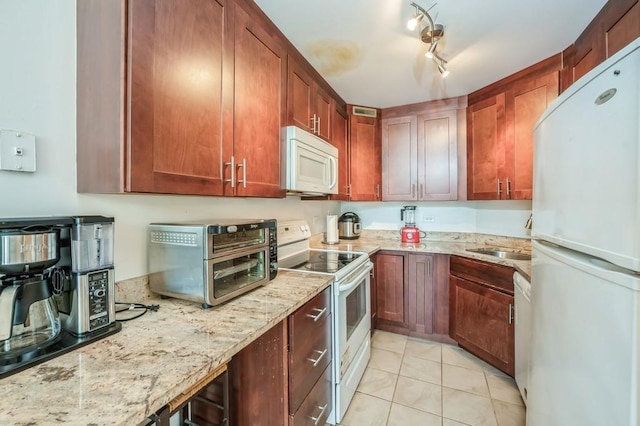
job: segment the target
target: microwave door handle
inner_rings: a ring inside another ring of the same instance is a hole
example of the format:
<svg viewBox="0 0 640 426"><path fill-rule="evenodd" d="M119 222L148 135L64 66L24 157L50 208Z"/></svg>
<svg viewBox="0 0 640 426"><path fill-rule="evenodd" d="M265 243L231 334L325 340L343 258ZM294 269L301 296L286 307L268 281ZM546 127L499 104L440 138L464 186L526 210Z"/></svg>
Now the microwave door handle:
<svg viewBox="0 0 640 426"><path fill-rule="evenodd" d="M329 186L331 189L335 187L337 183L337 176L338 172L337 167L337 162L335 158L331 156L330 155L329 160L331 164L331 169L332 173L331 174L332 180Z"/></svg>
<svg viewBox="0 0 640 426"><path fill-rule="evenodd" d="M365 278L369 275L369 273L373 267L373 263L368 262L366 270L362 271L357 277L352 280L346 283L342 284L338 287L339 293L346 292L354 288Z"/></svg>

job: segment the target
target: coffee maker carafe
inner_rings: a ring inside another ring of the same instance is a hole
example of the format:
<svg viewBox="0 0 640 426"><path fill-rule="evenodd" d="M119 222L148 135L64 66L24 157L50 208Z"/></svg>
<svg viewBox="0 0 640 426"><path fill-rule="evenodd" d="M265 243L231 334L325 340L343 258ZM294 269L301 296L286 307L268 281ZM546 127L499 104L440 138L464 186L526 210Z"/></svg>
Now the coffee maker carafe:
<svg viewBox="0 0 640 426"><path fill-rule="evenodd" d="M54 302L50 276L46 273L46 269L57 263L60 257L59 242L59 229L42 226L32 226L28 225L22 228L10 229L0 229L0 356L1 364L10 363L28 354L42 350L59 340L62 325Z"/></svg>
<svg viewBox="0 0 640 426"><path fill-rule="evenodd" d="M404 220L405 224L401 229L401 242L406 243L418 243L420 240L420 231L418 227L416 227L415 214L416 206L404 206L401 210L401 220Z"/></svg>

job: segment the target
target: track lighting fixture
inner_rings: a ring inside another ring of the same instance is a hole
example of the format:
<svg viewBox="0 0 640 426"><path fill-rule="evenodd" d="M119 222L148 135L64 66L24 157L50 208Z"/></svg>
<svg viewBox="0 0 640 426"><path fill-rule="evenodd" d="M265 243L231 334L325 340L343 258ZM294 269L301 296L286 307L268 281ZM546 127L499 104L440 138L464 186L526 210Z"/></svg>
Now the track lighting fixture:
<svg viewBox="0 0 640 426"><path fill-rule="evenodd" d="M442 76L442 78L446 78L450 74L445 65L446 61L437 53L437 48L439 40L444 36L444 26L440 24L435 24L428 11L437 4L435 4L426 10L414 2L410 3L416 10L415 15L408 21L407 25L408 29L412 31L418 28L419 24L425 20L427 24L420 30L420 37L423 42L429 45L429 49L425 54L426 58L433 60Z"/></svg>

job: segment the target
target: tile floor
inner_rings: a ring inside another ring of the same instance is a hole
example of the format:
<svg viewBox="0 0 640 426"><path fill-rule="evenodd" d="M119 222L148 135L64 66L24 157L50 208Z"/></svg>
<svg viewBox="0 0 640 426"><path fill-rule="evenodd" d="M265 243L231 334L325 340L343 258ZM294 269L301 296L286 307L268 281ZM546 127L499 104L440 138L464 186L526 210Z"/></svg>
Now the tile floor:
<svg viewBox="0 0 640 426"><path fill-rule="evenodd" d="M373 334L371 358L355 395L341 425L346 426L400 425L405 426L452 426L469 425L525 426L525 408L514 380L465 351L455 346L422 340L376 330Z"/></svg>

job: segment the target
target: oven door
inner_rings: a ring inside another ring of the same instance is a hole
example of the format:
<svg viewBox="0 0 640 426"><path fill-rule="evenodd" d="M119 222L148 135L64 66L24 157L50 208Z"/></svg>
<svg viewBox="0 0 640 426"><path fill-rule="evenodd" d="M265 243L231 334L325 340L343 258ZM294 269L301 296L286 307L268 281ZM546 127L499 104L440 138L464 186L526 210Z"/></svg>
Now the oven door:
<svg viewBox="0 0 640 426"><path fill-rule="evenodd" d="M336 379L338 383L350 366L363 342L369 338L371 326L370 309L370 282L369 273L373 266L372 262L367 262L363 267L358 269L341 281L334 283L335 306L336 306L335 318L336 354L340 370Z"/></svg>

